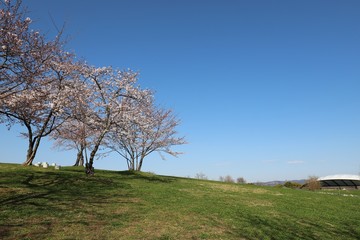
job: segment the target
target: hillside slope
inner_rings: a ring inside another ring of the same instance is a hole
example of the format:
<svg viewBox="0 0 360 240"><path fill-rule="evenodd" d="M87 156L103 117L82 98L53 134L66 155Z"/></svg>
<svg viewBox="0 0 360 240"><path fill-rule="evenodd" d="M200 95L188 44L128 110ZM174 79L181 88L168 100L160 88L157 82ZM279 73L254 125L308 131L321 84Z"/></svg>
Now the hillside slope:
<svg viewBox="0 0 360 240"><path fill-rule="evenodd" d="M0 164L0 239L360 239L360 191L344 192L315 192L247 185L242 185L154 175L146 173L103 171L97 170L94 177L87 177L81 168L70 167L59 170L28 167L12 164Z"/></svg>

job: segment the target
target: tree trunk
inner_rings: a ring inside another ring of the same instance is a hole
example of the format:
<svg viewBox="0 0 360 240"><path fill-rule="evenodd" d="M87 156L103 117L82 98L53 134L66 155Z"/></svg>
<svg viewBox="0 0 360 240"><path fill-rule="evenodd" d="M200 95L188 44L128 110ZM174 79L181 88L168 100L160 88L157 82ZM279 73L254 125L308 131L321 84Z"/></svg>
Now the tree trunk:
<svg viewBox="0 0 360 240"><path fill-rule="evenodd" d="M48 116L42 127L41 131L39 132L37 136L33 137L33 134L32 129L30 124L26 122L24 123L26 126L28 130L28 138L29 142L27 154L27 158L23 165L26 166L32 165L33 160L34 160L39 146L42 138L46 128L48 125L52 117L52 111L51 111ZM50 133L49 131L46 135Z"/></svg>
<svg viewBox="0 0 360 240"><path fill-rule="evenodd" d="M75 164L72 166L84 166L84 158L83 151L84 153L84 148L82 145L78 151L77 156L77 158Z"/></svg>
<svg viewBox="0 0 360 240"><path fill-rule="evenodd" d="M38 148L40 144L41 139L42 138L38 137L35 142L35 145L33 141L30 143L29 141L29 144L27 154L27 158L25 162L23 164L24 166L28 166L32 165L32 163L35 158Z"/></svg>
<svg viewBox="0 0 360 240"><path fill-rule="evenodd" d="M27 166L32 165L32 163L34 159L32 156L34 156L33 151L34 143L33 139L33 135L31 125L26 122L25 123L26 128L27 126L28 132L28 148L27 152L26 161L21 165Z"/></svg>
<svg viewBox="0 0 360 240"><path fill-rule="evenodd" d="M94 158L99 147L98 145L95 145L94 149L91 151L90 156L89 163L86 163L85 166L85 171L86 175L94 175L94 169L93 164Z"/></svg>
<svg viewBox="0 0 360 240"><path fill-rule="evenodd" d="M137 171L141 171L142 166L144 157L141 157L140 161L137 167Z"/></svg>
<svg viewBox="0 0 360 240"><path fill-rule="evenodd" d="M28 166L32 165L33 159L34 161L34 157L35 155L33 153L33 145L32 147L29 143L27 154L26 161L21 165Z"/></svg>
<svg viewBox="0 0 360 240"><path fill-rule="evenodd" d="M93 162L96 154L100 146L103 139L107 132L107 130L100 135L92 151L91 151L88 165L86 167L86 174L89 175L93 175L94 173Z"/></svg>
<svg viewBox="0 0 360 240"><path fill-rule="evenodd" d="M135 170L134 169L133 160L131 159L127 159L128 170L131 171Z"/></svg>
<svg viewBox="0 0 360 240"><path fill-rule="evenodd" d="M143 161L146 156L146 155L143 151L140 156L140 160L138 166L137 167L137 171L141 171L142 165L143 165Z"/></svg>
<svg viewBox="0 0 360 240"><path fill-rule="evenodd" d="M93 175L94 173L93 162L96 154L101 144L103 139L108 132L110 128L111 125L110 120L110 111L108 106L106 109L107 114L106 119L106 125L103 131L100 135L96 142L94 147L90 154L89 163L86 167L86 174L89 175ZM98 82L95 83L98 84ZM100 89L101 91L101 88Z"/></svg>
<svg viewBox="0 0 360 240"><path fill-rule="evenodd" d="M33 162L35 158L37 150L38 150L40 143L41 138L37 138L35 145L33 142L29 144L28 150L26 156L26 160L23 164L24 166L28 166L32 165Z"/></svg>
<svg viewBox="0 0 360 240"><path fill-rule="evenodd" d="M136 162L136 171L139 171L139 158L137 155Z"/></svg>
<svg viewBox="0 0 360 240"><path fill-rule="evenodd" d="M29 139L27 155L26 160L23 164L24 166L28 166L32 165L32 163L35 158L38 148L40 144L41 138L40 136L36 136L33 140L32 137L32 133L29 133Z"/></svg>
<svg viewBox="0 0 360 240"><path fill-rule="evenodd" d="M28 148L27 152L26 161L21 165L27 166L32 165L33 158L30 157L33 156L33 144L34 146L32 139L32 135L29 134Z"/></svg>
<svg viewBox="0 0 360 240"><path fill-rule="evenodd" d="M130 166L129 170L132 171L136 170L135 169L135 160L133 156L131 159Z"/></svg>

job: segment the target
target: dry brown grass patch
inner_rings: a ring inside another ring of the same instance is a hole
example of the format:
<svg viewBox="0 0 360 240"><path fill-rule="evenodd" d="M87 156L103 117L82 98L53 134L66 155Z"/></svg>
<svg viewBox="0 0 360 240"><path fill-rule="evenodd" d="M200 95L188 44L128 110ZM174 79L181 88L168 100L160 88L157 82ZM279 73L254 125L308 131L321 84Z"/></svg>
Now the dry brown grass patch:
<svg viewBox="0 0 360 240"><path fill-rule="evenodd" d="M259 188L252 188L244 186L232 184L212 184L211 183L210 188L223 191L230 192L251 193L260 194L264 194L269 192L270 191L265 189Z"/></svg>

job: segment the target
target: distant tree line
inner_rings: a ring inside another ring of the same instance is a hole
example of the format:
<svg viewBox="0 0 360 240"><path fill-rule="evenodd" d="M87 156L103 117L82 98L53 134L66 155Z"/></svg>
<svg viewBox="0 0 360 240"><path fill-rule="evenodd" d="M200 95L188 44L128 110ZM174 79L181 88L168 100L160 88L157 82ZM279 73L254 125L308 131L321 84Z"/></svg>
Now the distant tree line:
<svg viewBox="0 0 360 240"><path fill-rule="evenodd" d="M242 177L239 177L235 180L232 176L228 175L224 176L220 176L219 179L222 182L233 183L237 182L235 183L242 184L246 184L246 180Z"/></svg>
<svg viewBox="0 0 360 240"><path fill-rule="evenodd" d="M235 180L234 178L229 175L224 176L220 176L219 179L219 181L224 182L232 183L245 184L247 183L244 177L239 177ZM203 173L202 172L195 174L195 178L201 180L208 180L208 177Z"/></svg>
<svg viewBox="0 0 360 240"><path fill-rule="evenodd" d="M275 186L277 187L282 187L296 189L305 189L310 190L312 191L321 189L321 185L319 181L317 176L309 176L308 179L307 178L304 184L292 181L287 181L283 184L279 184Z"/></svg>
<svg viewBox="0 0 360 240"><path fill-rule="evenodd" d="M142 89L138 83L138 73L128 70L120 70L109 67L99 67L93 66L84 61L77 61L74 53L67 52L63 47L64 43L61 39L62 31L52 40L47 40L46 36L30 28L32 21L26 14L26 9L22 7L20 0L14 1L6 0L0 2L0 124L6 124L10 130L14 124L23 126L24 130L21 134L28 142L27 154L23 165L32 165L41 142L44 137L50 137L58 147L77 150L75 165L82 166L86 163L88 170L93 169L94 158L99 157L99 148L105 148L116 152L126 160L129 170L141 170L145 157L155 151L177 156L181 153L171 150L172 146L185 144L184 138L177 136L176 128L179 124L179 120L175 117L172 111L161 108L155 104L153 91L146 89Z"/></svg>

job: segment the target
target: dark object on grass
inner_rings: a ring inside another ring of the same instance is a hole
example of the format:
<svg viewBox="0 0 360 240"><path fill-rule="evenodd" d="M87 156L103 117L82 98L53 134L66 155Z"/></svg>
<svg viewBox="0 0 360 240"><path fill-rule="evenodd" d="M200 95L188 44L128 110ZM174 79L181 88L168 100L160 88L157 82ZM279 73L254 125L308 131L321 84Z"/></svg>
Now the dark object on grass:
<svg viewBox="0 0 360 240"><path fill-rule="evenodd" d="M90 176L94 175L94 167L91 167L91 169L88 163L86 163L85 166L85 171L86 175L90 175Z"/></svg>

